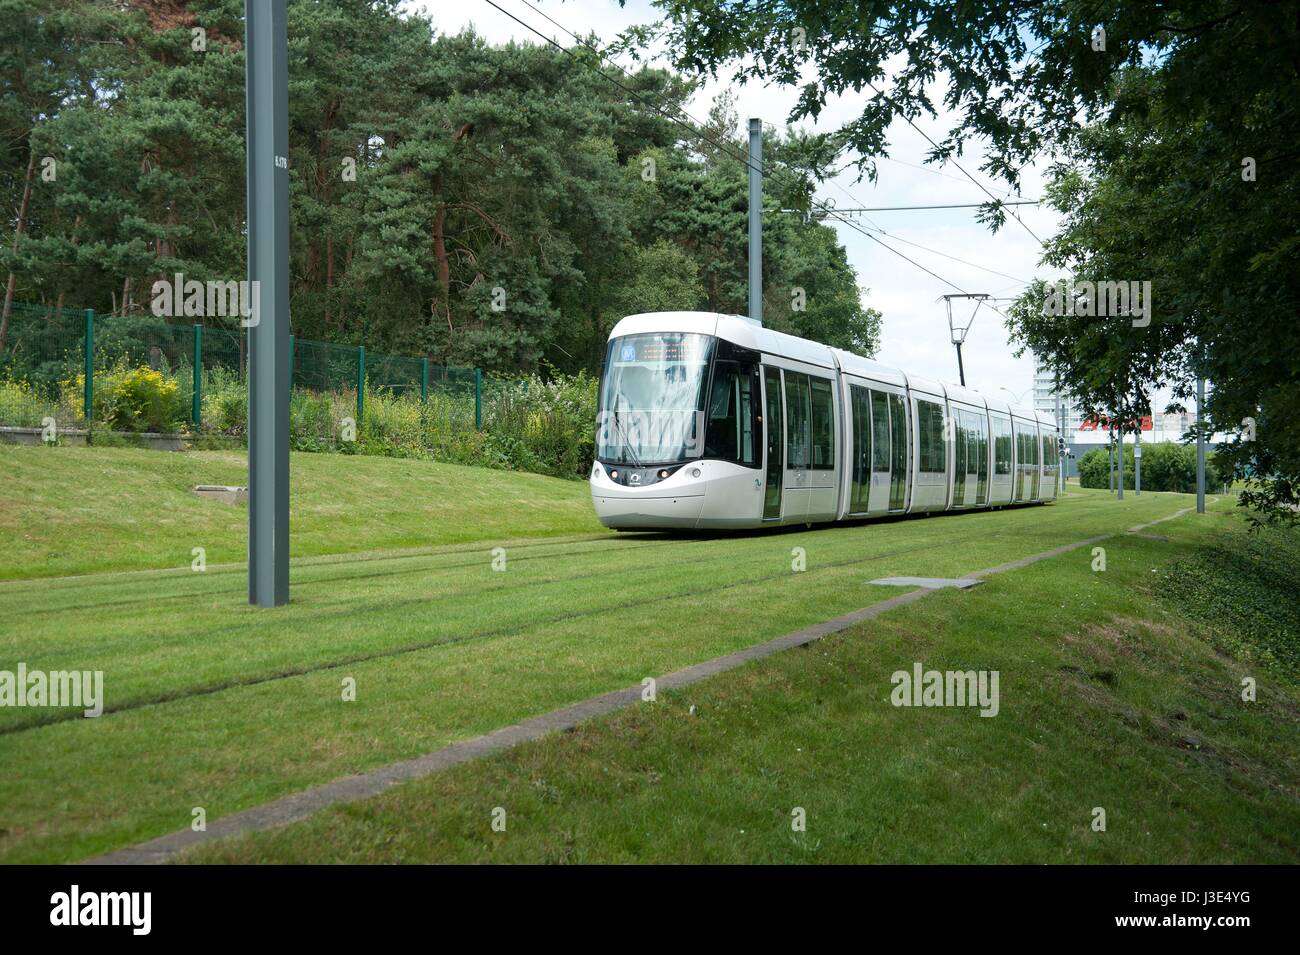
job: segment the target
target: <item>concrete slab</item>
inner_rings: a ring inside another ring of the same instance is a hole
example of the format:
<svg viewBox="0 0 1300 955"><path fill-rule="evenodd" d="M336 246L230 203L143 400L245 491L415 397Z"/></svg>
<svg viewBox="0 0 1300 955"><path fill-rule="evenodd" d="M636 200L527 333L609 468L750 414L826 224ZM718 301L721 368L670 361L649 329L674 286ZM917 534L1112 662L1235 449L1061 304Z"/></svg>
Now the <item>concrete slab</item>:
<svg viewBox="0 0 1300 955"><path fill-rule="evenodd" d="M195 493L201 497L212 499L231 504L248 503L248 488L236 486L200 485L195 487Z"/></svg>
<svg viewBox="0 0 1300 955"><path fill-rule="evenodd" d="M917 587L928 589L952 588L967 589L978 585L984 581L972 578L959 578L955 579L907 576L899 576L876 579L869 582L874 585Z"/></svg>

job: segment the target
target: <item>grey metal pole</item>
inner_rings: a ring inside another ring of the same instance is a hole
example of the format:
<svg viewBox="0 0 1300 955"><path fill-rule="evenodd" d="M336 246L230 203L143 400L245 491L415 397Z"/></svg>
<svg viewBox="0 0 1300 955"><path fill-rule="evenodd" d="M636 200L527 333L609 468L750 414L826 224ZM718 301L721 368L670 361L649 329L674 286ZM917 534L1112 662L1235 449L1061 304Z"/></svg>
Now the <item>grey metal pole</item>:
<svg viewBox="0 0 1300 955"><path fill-rule="evenodd" d="M1124 434L1123 423L1121 420L1118 430L1118 442L1116 451L1117 473L1117 485L1118 499L1122 500L1124 496L1124 474L1125 470L1123 457L1124 441Z"/></svg>
<svg viewBox="0 0 1300 955"><path fill-rule="evenodd" d="M1142 422L1139 417L1135 433L1135 496L1140 496L1141 492L1141 442Z"/></svg>
<svg viewBox="0 0 1300 955"><path fill-rule="evenodd" d="M749 231L748 270L749 302L749 317L761 323L763 315L762 300L762 128L761 119L751 118L749 122L749 176L748 180L749 202L748 227Z"/></svg>
<svg viewBox="0 0 1300 955"><path fill-rule="evenodd" d="M1057 454L1057 492L1058 496L1064 493L1065 479L1065 463L1066 459L1061 447L1065 432L1063 413L1058 384L1055 396L1055 403L1056 421L1058 429Z"/></svg>
<svg viewBox="0 0 1300 955"><path fill-rule="evenodd" d="M287 0L246 0L246 65L248 274L253 311L247 320L249 327L249 602L263 608L286 604L289 598L289 394L288 363L289 335L289 201L287 110Z"/></svg>
<svg viewBox="0 0 1300 955"><path fill-rule="evenodd" d="M1112 494L1115 490L1115 453L1114 428L1113 419L1108 422L1109 431L1108 446L1108 471L1109 489Z"/></svg>
<svg viewBox="0 0 1300 955"><path fill-rule="evenodd" d="M1203 411L1205 400L1205 378L1197 376L1197 400L1196 423L1197 428L1196 447L1196 507L1197 513L1205 513L1205 480L1206 442L1204 432L1204 418Z"/></svg>

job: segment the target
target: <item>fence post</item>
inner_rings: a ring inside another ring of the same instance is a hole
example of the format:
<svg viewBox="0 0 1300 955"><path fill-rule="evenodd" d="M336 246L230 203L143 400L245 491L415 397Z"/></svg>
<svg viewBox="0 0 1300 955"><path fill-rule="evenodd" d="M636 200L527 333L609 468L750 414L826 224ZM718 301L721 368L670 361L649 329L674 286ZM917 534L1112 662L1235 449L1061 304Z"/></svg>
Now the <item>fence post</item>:
<svg viewBox="0 0 1300 955"><path fill-rule="evenodd" d="M196 431L201 427L201 412L202 390L201 376L202 372L202 324L193 324L193 384L192 423Z"/></svg>
<svg viewBox="0 0 1300 955"><path fill-rule="evenodd" d="M295 336L290 334L288 340L288 356L289 360L288 369L288 391L290 399L292 399L293 385L294 361L294 354Z"/></svg>
<svg viewBox="0 0 1300 955"><path fill-rule="evenodd" d="M481 368L475 368L475 423L476 430L482 430L482 375Z"/></svg>
<svg viewBox="0 0 1300 955"><path fill-rule="evenodd" d="M427 405L428 391L429 367L428 357L421 358L421 402Z"/></svg>
<svg viewBox="0 0 1300 955"><path fill-rule="evenodd" d="M87 431L90 430L93 419L93 370L94 364L93 357L94 335L94 309L84 309L84 415Z"/></svg>
<svg viewBox="0 0 1300 955"><path fill-rule="evenodd" d="M357 427L360 427L363 419L364 409L365 367L365 346L358 346L358 353L357 378L357 411L356 418Z"/></svg>

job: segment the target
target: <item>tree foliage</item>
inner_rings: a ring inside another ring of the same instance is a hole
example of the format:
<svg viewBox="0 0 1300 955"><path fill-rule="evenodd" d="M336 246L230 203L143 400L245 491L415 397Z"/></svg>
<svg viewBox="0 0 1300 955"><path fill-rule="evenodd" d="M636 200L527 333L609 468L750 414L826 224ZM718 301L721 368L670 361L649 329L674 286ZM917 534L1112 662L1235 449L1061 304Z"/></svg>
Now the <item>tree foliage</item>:
<svg viewBox="0 0 1300 955"><path fill-rule="evenodd" d="M629 312L674 308L745 310L745 166L726 150L707 149L648 103L676 112L694 88L670 70L642 69L625 81L634 97L605 80L591 51L526 44L491 45L473 32L445 36L398 0L289 0L291 321L296 334L501 371L595 369L612 324ZM234 281L245 277L243 0L0 0L1 184L9 207L0 259L16 300L87 307L124 316L148 310L152 283L181 271L186 279ZM873 349L880 316L862 307L855 277L830 229L787 216L771 227L765 274L774 325L835 343ZM790 155L787 192L808 191L815 155L793 135L774 138L772 155ZM736 117L725 100L714 110L712 135L734 137ZM787 314L793 286L807 290L807 310ZM39 174L46 157L58 172L49 180Z"/></svg>

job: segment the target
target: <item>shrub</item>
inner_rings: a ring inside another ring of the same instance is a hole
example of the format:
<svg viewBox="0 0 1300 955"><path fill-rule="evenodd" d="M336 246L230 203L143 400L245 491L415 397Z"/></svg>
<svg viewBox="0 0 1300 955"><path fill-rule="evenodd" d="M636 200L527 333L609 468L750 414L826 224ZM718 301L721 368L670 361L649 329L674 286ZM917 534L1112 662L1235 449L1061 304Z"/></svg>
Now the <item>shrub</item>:
<svg viewBox="0 0 1300 955"><path fill-rule="evenodd" d="M585 478L592 467L596 410L596 379L582 371L572 377L553 372L548 380L536 375L496 390L487 405L485 427L492 439L488 451L492 456L494 466L521 467L568 478ZM495 463L522 460L529 464L511 464Z"/></svg>
<svg viewBox="0 0 1300 955"><path fill-rule="evenodd" d="M26 381L0 379L0 424L16 427L41 427L44 417L54 417L59 420L54 403L34 389Z"/></svg>
<svg viewBox="0 0 1300 955"><path fill-rule="evenodd" d="M1196 489L1196 451L1194 446L1166 442L1143 447L1142 468L1143 488L1157 491L1176 491L1184 493L1194 493ZM1126 488L1133 486L1131 481L1126 480ZM1126 466L1130 466L1126 456Z"/></svg>
<svg viewBox="0 0 1300 955"><path fill-rule="evenodd" d="M335 396L331 394L321 394L296 388L290 395L290 442L294 450L305 451L319 451L328 450L337 438L335 402Z"/></svg>
<svg viewBox="0 0 1300 955"><path fill-rule="evenodd" d="M92 409L94 418L115 430L134 432L166 432L180 430L185 427L185 402L180 383L166 372L144 366L134 367L121 363L95 376ZM65 382L65 393L80 394L84 386L84 374Z"/></svg>
<svg viewBox="0 0 1300 955"><path fill-rule="evenodd" d="M204 374L204 386L202 398L202 422L206 426L228 436L241 436L246 433L247 425L248 396L247 385L234 373L222 368L216 368Z"/></svg>
<svg viewBox="0 0 1300 955"><path fill-rule="evenodd" d="M364 416L354 441L342 441L344 420L355 416L355 390L319 392L297 387L290 395L290 442L294 450L427 458L452 463L537 472L568 478L586 478L593 461L597 381L586 373L568 377L552 370L548 377L485 381L482 407L483 429L475 430L475 393L463 380L444 389L434 387L423 402L416 391L367 390ZM94 419L122 432L173 431L187 426L192 370L184 365L177 374L121 362L95 376ZM215 366L202 372L202 425L195 437L195 447L223 446L248 434L248 387L237 371ZM51 414L61 423L78 421L85 379L79 375L62 380L60 397L49 399L24 382L0 379L0 423L39 426L43 417Z"/></svg>
<svg viewBox="0 0 1300 955"><path fill-rule="evenodd" d="M1144 490L1194 493L1196 488L1196 446L1172 442L1160 442L1142 445L1142 485ZM1110 487L1109 459L1106 447L1088 451L1079 461L1080 482L1082 487L1106 489ZM1123 452L1125 490L1135 489L1134 446L1126 445ZM1218 472L1213 454L1207 453L1207 484L1212 487L1223 483L1222 475Z"/></svg>

